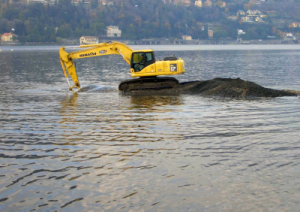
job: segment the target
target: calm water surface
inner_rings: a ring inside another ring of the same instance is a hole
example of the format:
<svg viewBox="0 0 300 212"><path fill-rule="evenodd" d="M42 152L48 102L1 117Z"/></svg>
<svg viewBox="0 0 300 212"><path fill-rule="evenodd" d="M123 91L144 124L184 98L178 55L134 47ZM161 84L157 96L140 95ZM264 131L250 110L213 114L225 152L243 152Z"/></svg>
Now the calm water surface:
<svg viewBox="0 0 300 212"><path fill-rule="evenodd" d="M77 68L80 81L83 87L95 85L81 93L70 93L58 60L58 47L12 47L1 47L0 62L0 211L299 211L300 203L300 97L266 98L247 100L208 98L195 95L160 96L123 96L116 90L119 82L130 78L128 66L119 56L111 56L77 60ZM178 46L175 52L173 46L155 46L157 59L175 54L186 61L186 74L176 77L179 81L204 80L219 77L241 78L252 81L269 88L300 90L300 47L290 46L246 47L232 47L217 46L198 49Z"/></svg>

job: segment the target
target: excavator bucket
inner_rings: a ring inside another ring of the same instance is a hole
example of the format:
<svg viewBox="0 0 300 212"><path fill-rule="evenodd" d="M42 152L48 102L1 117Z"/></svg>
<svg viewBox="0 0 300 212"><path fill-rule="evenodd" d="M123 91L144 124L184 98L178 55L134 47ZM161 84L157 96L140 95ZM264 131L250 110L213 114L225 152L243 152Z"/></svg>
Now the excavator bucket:
<svg viewBox="0 0 300 212"><path fill-rule="evenodd" d="M62 47L59 52L60 56L60 59L63 70L69 86L70 91L71 90L75 87L78 89L80 88L80 86L76 71L74 62L70 59L68 58L68 54L64 49L63 47ZM71 87L69 83L68 76L68 75L71 76L72 79L74 83L75 84Z"/></svg>

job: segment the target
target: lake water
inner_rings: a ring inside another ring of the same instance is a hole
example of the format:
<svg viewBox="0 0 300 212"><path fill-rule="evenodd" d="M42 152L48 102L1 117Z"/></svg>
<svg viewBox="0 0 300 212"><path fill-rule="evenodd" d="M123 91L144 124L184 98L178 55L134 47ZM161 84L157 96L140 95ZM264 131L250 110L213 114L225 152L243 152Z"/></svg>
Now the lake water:
<svg viewBox="0 0 300 212"><path fill-rule="evenodd" d="M242 100L222 98L207 98L196 95L150 96L123 96L116 90L120 81L130 78L128 65L121 57L116 55L80 60L76 61L79 79L83 87L94 85L84 92L70 93L59 62L58 47L0 47L0 211L299 211L300 203L300 97L264 98L249 100ZM300 90L300 46L151 46L156 52L157 59L175 54L186 62L186 74L175 77L181 82L195 80L204 80L220 77L239 78L252 81L268 88ZM149 48L149 46L131 46L135 49Z"/></svg>

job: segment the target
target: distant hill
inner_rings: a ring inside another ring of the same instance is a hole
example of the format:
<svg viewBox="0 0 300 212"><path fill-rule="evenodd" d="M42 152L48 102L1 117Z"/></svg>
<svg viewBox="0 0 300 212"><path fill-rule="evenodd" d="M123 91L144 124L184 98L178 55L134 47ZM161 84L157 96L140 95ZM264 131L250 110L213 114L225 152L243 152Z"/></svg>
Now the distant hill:
<svg viewBox="0 0 300 212"><path fill-rule="evenodd" d="M128 39L163 38L174 38L181 39L183 35L189 35L194 39L208 39L208 34L207 29L214 30L213 39L237 39L237 29L243 29L246 33L241 36L245 39L265 39L269 36L283 37L285 32L299 33L299 27L290 27L293 22L300 22L300 0L296 0L292 1L288 0L281 1L271 0L267 1L259 0L243 1L245 0L230 0L216 1L212 0L210 6L204 1L202 1L202 7L195 6L195 0L190 0L188 4L186 0L96 0L22 0L0 0L0 34L7 33L14 29L14 33L18 35L21 42L56 42L58 38L78 38L83 35L100 36L106 36L106 26L113 25L118 26L122 31L122 37ZM248 22L239 15L236 14L239 10L246 12L249 10L260 10L265 16L260 20L253 16L250 17L253 22Z"/></svg>

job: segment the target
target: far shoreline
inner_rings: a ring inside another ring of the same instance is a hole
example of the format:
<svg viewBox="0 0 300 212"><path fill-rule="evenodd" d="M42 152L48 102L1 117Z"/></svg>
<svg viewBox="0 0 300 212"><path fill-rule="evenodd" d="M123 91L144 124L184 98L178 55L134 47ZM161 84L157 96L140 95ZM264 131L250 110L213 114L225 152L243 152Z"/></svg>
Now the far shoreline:
<svg viewBox="0 0 300 212"><path fill-rule="evenodd" d="M250 44L246 45L240 44L221 44L189 45L152 45L131 45L127 45L133 48L133 49L138 50L150 48L156 51L205 51L232 50L236 51L249 50L300 50L300 45L296 44ZM58 51L62 47L66 47L70 52L74 50L74 51L80 49L80 45L59 45L20 45L4 46L0 46L0 54L5 52L22 51Z"/></svg>

